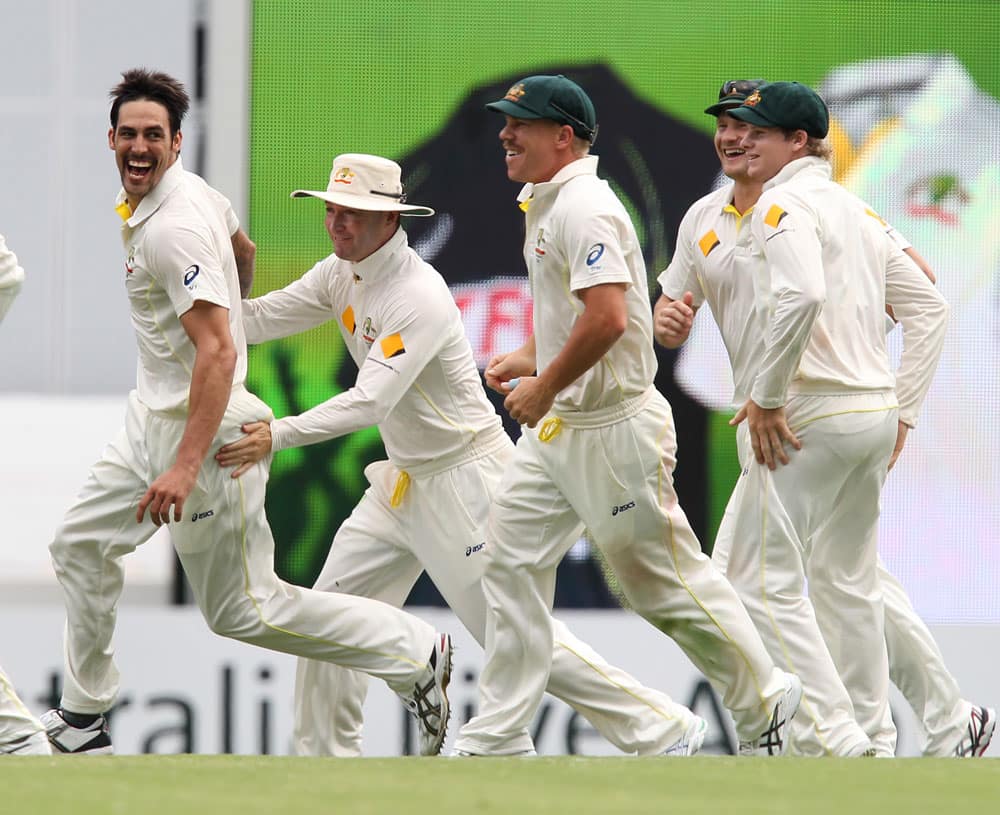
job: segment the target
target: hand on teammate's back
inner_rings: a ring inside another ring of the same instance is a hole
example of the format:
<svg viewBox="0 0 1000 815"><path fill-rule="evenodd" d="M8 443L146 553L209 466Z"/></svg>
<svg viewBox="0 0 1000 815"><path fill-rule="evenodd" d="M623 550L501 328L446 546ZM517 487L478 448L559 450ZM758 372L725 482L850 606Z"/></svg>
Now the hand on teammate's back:
<svg viewBox="0 0 1000 815"><path fill-rule="evenodd" d="M221 467L237 467L232 474L232 478L238 478L246 472L255 464L271 453L272 447L272 439L269 421L261 421L244 424L241 428L246 435L241 439L221 447L216 455L216 459Z"/></svg>

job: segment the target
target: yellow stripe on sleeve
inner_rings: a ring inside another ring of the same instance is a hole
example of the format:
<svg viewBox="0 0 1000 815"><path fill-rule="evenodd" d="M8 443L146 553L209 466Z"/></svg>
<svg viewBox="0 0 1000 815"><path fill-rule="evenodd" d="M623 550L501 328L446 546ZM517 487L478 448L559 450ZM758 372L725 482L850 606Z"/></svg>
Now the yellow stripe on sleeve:
<svg viewBox="0 0 1000 815"><path fill-rule="evenodd" d="M870 208L866 208L865 213L876 220L881 226L886 227L888 223L874 211Z"/></svg>
<svg viewBox="0 0 1000 815"><path fill-rule="evenodd" d="M400 334L396 333L383 339L380 343L384 358L388 359L399 355L405 353L405 347Z"/></svg>
<svg viewBox="0 0 1000 815"><path fill-rule="evenodd" d="M698 244L704 256L708 256L711 251L720 244L720 242L718 237L714 230L710 230L698 240Z"/></svg>
<svg viewBox="0 0 1000 815"><path fill-rule="evenodd" d="M776 204L770 207L765 217L765 224L776 229L781 221L788 213Z"/></svg>

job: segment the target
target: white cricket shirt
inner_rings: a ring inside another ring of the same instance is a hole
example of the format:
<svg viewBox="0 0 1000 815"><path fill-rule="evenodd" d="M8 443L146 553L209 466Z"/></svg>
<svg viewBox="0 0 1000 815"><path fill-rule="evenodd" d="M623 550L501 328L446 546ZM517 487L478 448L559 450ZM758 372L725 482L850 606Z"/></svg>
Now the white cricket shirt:
<svg viewBox="0 0 1000 815"><path fill-rule="evenodd" d="M528 202L524 251L533 298L533 326L538 371L542 371L563 348L579 315L584 311L578 292L602 283L625 283L628 318L625 332L600 361L557 395L554 406L557 412L580 411L587 412L611 406L645 391L652 383L657 365L653 348L652 321L644 261L637 235L628 213L606 181L596 177L597 156L585 156L564 167L548 182L524 185L518 200Z"/></svg>
<svg viewBox="0 0 1000 815"><path fill-rule="evenodd" d="M399 229L387 243L357 264L330 255L286 288L244 302L244 325L251 345L298 333L335 318L345 343L359 370L355 386L300 415L278 419L271 423L272 447L277 450L320 442L377 424L390 460L401 470L458 452L481 433L502 431L501 420L486 396L456 303L439 273L409 248L405 231Z"/></svg>
<svg viewBox="0 0 1000 815"><path fill-rule="evenodd" d="M18 264L15 254L7 248L4 237L0 233L0 320L2 320L20 289L24 278L24 271Z"/></svg>
<svg viewBox="0 0 1000 815"><path fill-rule="evenodd" d="M942 351L948 308L939 292L886 232L884 224L862 200L831 180L829 163L815 156L793 160L768 182L754 209L751 225L758 304L769 315L763 349L751 395L757 404L770 409L784 404L789 393L834 393L896 389L902 421L913 426ZM894 381L885 342L885 304L890 304L904 331L904 349Z"/></svg>
<svg viewBox="0 0 1000 815"><path fill-rule="evenodd" d="M229 309L229 324L238 358L232 387L242 386L246 376L246 347L240 310L241 296L231 237L239 226L228 200L195 174L184 171L179 157L149 194L145 196L130 216L124 189L118 194L118 212L126 219L121 230L126 253L125 282L131 306L131 317L138 344L137 391L140 401L154 411L186 410L196 350L179 319L200 299Z"/></svg>
<svg viewBox="0 0 1000 815"><path fill-rule="evenodd" d="M690 207L680 224L675 252L668 266L657 278L665 296L680 300L687 291L693 292L693 306L698 307L707 302L713 313L729 357L734 379L733 403L740 406L748 400L760 355L763 328L757 312L752 268L750 264L751 248L750 218L753 206L741 215L732 204L733 185L729 184L701 198Z"/></svg>

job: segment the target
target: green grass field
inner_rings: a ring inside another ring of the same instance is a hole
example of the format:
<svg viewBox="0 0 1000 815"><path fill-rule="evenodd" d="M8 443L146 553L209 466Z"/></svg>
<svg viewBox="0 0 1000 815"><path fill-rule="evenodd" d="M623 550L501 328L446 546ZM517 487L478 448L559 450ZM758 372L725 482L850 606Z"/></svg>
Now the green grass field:
<svg viewBox="0 0 1000 815"><path fill-rule="evenodd" d="M1000 812L1000 760L871 759L835 760L703 758L659 759L545 757L534 759L303 759L280 756L169 756L0 758L0 815L91 815L162 815L316 813L434 815L492 813L580 815L616 813L670 815L693 813L796 815L818 814Z"/></svg>

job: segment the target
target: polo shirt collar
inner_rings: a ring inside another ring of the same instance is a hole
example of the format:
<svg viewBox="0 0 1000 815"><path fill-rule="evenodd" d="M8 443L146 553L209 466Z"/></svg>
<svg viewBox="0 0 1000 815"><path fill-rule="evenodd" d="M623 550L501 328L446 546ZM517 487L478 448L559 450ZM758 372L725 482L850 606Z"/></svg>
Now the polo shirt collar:
<svg viewBox="0 0 1000 815"><path fill-rule="evenodd" d="M402 227L398 227L396 231L390 239L369 256L358 262L349 262L355 278L368 283L376 281L388 267L388 260L395 252L407 246L407 236Z"/></svg>
<svg viewBox="0 0 1000 815"><path fill-rule="evenodd" d="M548 181L535 184L531 183L526 183L516 198L518 203L522 205L534 195L539 195L578 176L587 175L596 175L598 162L598 155L587 155L571 162L562 168Z"/></svg>
<svg viewBox="0 0 1000 815"><path fill-rule="evenodd" d="M776 175L763 184L763 190L767 190L773 187L786 182L800 173L821 175L829 179L833 169L828 161L817 156L806 156L794 160L785 165Z"/></svg>
<svg viewBox="0 0 1000 815"><path fill-rule="evenodd" d="M124 189L120 190L116 199L115 209L130 228L135 228L155 213L168 196L181 182L185 172L179 155L157 184L140 202L136 210L132 212Z"/></svg>

